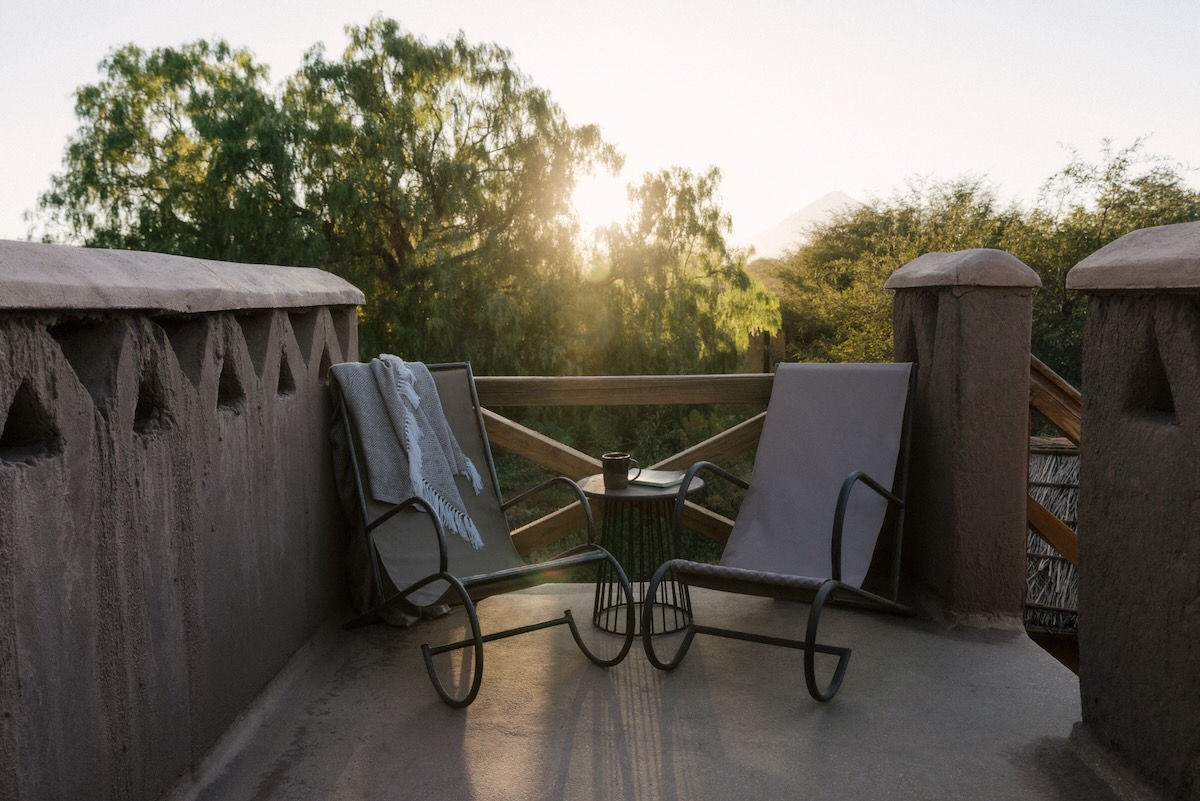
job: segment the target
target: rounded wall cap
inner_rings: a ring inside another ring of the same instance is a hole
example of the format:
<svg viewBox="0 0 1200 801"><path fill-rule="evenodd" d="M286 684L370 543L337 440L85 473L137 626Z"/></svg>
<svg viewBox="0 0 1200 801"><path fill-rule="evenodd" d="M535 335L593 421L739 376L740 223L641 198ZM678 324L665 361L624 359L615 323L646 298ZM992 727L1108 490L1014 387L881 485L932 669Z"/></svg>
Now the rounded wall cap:
<svg viewBox="0 0 1200 801"><path fill-rule="evenodd" d="M1141 290L1200 289L1200 221L1139 229L1120 237L1084 259L1068 272L1066 288L1082 290Z"/></svg>
<svg viewBox="0 0 1200 801"><path fill-rule="evenodd" d="M86 309L130 309L193 313L250 309L361 305L365 298L357 288L337 276L318 269L232 263L144 252L84 248L71 246L0 240L0 309L17 310Z"/></svg>
<svg viewBox="0 0 1200 801"><path fill-rule="evenodd" d="M897 270L888 279L884 287L890 289L945 286L1011 287L1041 287L1041 280L1034 271L1014 256L1002 250L980 248L951 252L933 252L922 255Z"/></svg>

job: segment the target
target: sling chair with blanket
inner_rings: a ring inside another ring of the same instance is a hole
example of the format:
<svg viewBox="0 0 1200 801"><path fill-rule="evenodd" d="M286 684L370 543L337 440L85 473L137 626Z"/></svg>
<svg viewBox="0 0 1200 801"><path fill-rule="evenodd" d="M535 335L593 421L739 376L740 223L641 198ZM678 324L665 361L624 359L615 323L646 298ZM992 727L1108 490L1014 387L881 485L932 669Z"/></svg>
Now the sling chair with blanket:
<svg viewBox="0 0 1200 801"><path fill-rule="evenodd" d="M576 483L560 476L503 502L469 363L422 366L385 355L369 364L346 363L331 367L334 404L333 453L339 491L360 535L351 550L351 574L360 615L346 624L348 628L384 620L402 626L445 614L450 606L464 607L466 639L438 646L421 645L426 668L438 694L452 707L466 707L476 698L483 676L483 643L566 623L579 647L593 663L606 667L622 662L632 645L634 612L630 585L618 561L594 541L591 507ZM553 619L483 635L475 605L484 598L572 577L606 562L630 605L628 634L623 643L604 633L600 648L582 636L570 609ZM545 562L527 565L513 545L505 510L553 486L567 487L578 499L586 515L587 541ZM434 658L461 659L444 677Z"/></svg>
<svg viewBox="0 0 1200 801"><path fill-rule="evenodd" d="M642 640L651 663L665 671L679 666L697 632L804 650L805 681L810 695L819 702L833 698L842 683L851 650L817 642L819 619L826 602L902 614L913 612L898 602L899 563L906 480L914 366L910 364L780 364L777 370L749 483L708 461L695 464L686 473L678 494L673 529L677 557L681 555L683 509L690 482L701 472L713 473L745 490L737 518L718 565L675 558L661 565L645 595L652 599L659 582L672 575L687 586L812 604L803 640L691 624L682 635L674 655L664 660L655 652L650 610L643 610ZM863 588L883 529L891 533L879 550L891 558L884 595ZM816 653L836 656L831 679L823 689L816 678Z"/></svg>

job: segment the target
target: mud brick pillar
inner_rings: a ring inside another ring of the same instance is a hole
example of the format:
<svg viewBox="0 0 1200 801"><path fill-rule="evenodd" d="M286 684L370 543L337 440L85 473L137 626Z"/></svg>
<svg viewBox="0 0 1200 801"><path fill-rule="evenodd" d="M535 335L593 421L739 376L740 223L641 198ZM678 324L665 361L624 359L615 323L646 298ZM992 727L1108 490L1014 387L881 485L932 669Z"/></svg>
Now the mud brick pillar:
<svg viewBox="0 0 1200 801"><path fill-rule="evenodd" d="M918 373L908 511L903 564L904 584L917 591L927 610L951 623L1019 627L1025 593L1028 420L1032 289L1041 283L1035 272L1003 250L975 249L957 252L924 254L901 268L885 284L894 291L893 324L896 361L916 362Z"/></svg>
<svg viewBox="0 0 1200 801"><path fill-rule="evenodd" d="M1079 508L1079 612L1080 676L1084 732L1136 770L1167 798L1200 799L1200 570L1200 222L1136 230L1091 255L1069 272L1068 287L1086 293L1088 301L1084 346L1082 439Z"/></svg>

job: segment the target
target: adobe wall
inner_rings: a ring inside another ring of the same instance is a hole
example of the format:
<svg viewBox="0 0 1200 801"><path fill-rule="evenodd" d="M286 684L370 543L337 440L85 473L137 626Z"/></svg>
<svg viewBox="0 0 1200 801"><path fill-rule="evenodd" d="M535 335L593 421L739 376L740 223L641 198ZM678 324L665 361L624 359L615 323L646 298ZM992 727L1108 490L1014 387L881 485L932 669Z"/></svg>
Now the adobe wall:
<svg viewBox="0 0 1200 801"><path fill-rule="evenodd" d="M1200 562L1200 226L1200 222L1138 230L1092 254L1069 273L1067 286L1089 295L1084 345L1082 438L1080 452L1079 521L1079 605L1080 686L1085 730L1173 798L1200 799Z"/></svg>
<svg viewBox="0 0 1200 801"><path fill-rule="evenodd" d="M925 254L894 272L885 286L894 290L893 323L895 360L916 362L918 377L914 411L908 512L905 521L904 584L922 594L930 611L950 622L1018 627L1021 622L1025 592L1030 345L1032 313L1031 290L1041 282L1033 271L1013 256L999 250L977 249L956 252Z"/></svg>
<svg viewBox="0 0 1200 801"><path fill-rule="evenodd" d="M0 241L0 799L149 799L158 797L190 769L323 621L343 605L344 528L328 467L326 374L331 364L357 357L356 288L321 271L229 264L157 255Z"/></svg>

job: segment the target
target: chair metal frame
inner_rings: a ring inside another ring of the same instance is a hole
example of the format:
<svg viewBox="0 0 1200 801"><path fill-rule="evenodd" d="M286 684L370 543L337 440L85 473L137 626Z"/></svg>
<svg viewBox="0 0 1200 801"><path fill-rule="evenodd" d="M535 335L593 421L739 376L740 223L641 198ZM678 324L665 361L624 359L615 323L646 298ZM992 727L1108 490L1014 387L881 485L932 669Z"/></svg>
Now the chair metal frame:
<svg viewBox="0 0 1200 801"><path fill-rule="evenodd" d="M443 581L449 586L438 602L465 608L470 636L465 639L436 646L421 644L422 654L430 679L442 700L454 708L463 708L474 702L483 680L483 644L559 625L567 625L578 647L591 662L604 668L619 664L630 651L634 637L635 613L631 585L618 561L595 541L594 522L589 502L577 483L561 475L545 481L507 501L503 499L470 364L466 362L427 365L431 371L465 370L475 419L486 460L490 487L504 512L550 488L565 485L580 501L586 518L587 541L544 562L463 577L455 575L449 564L444 525L430 505L420 498L411 498L392 506L372 519L358 445L358 427L346 409L340 384L332 374L330 384L347 441L358 504L357 526L365 538L379 603L344 624L343 628L354 628L380 621L380 612L403 603L408 596L434 582ZM482 633L475 606L485 598L551 582L583 567L607 563L625 595L628 611L627 633L618 655L606 659L593 652L582 638L570 609L566 609L560 617L486 634ZM438 570L390 594L385 590L384 571L374 532L383 524L405 509L419 509L429 516L438 540ZM474 671L467 692L457 696L440 681L433 663L434 656L467 647L474 650Z"/></svg>
<svg viewBox="0 0 1200 801"><path fill-rule="evenodd" d="M811 697L822 703L833 698L841 687L852 649L819 643L817 637L821 614L827 603L906 616L916 614L910 607L899 602L899 580L917 368L914 363L910 372L895 475L891 491L862 471L851 472L843 482L837 500L830 540L832 577L807 579L697 563L678 557L661 564L648 586L647 597L651 598L659 583L671 577L692 587L704 587L732 593L806 602L811 605L803 640L697 624L693 621L687 628L674 654L665 660L659 657L653 646L649 607L643 609L642 639L647 658L658 670L671 671L680 665L697 633L800 650L804 651L805 685ZM852 494L860 485L883 497L889 505L886 520L892 521L893 543L887 597L842 581L842 543L845 514ZM697 462L686 471L677 496L672 533L677 556L682 554L682 534L685 499L691 482L699 473L710 473L746 490L750 482L711 462ZM823 687L816 677L816 654L820 653L838 657L831 678Z"/></svg>

